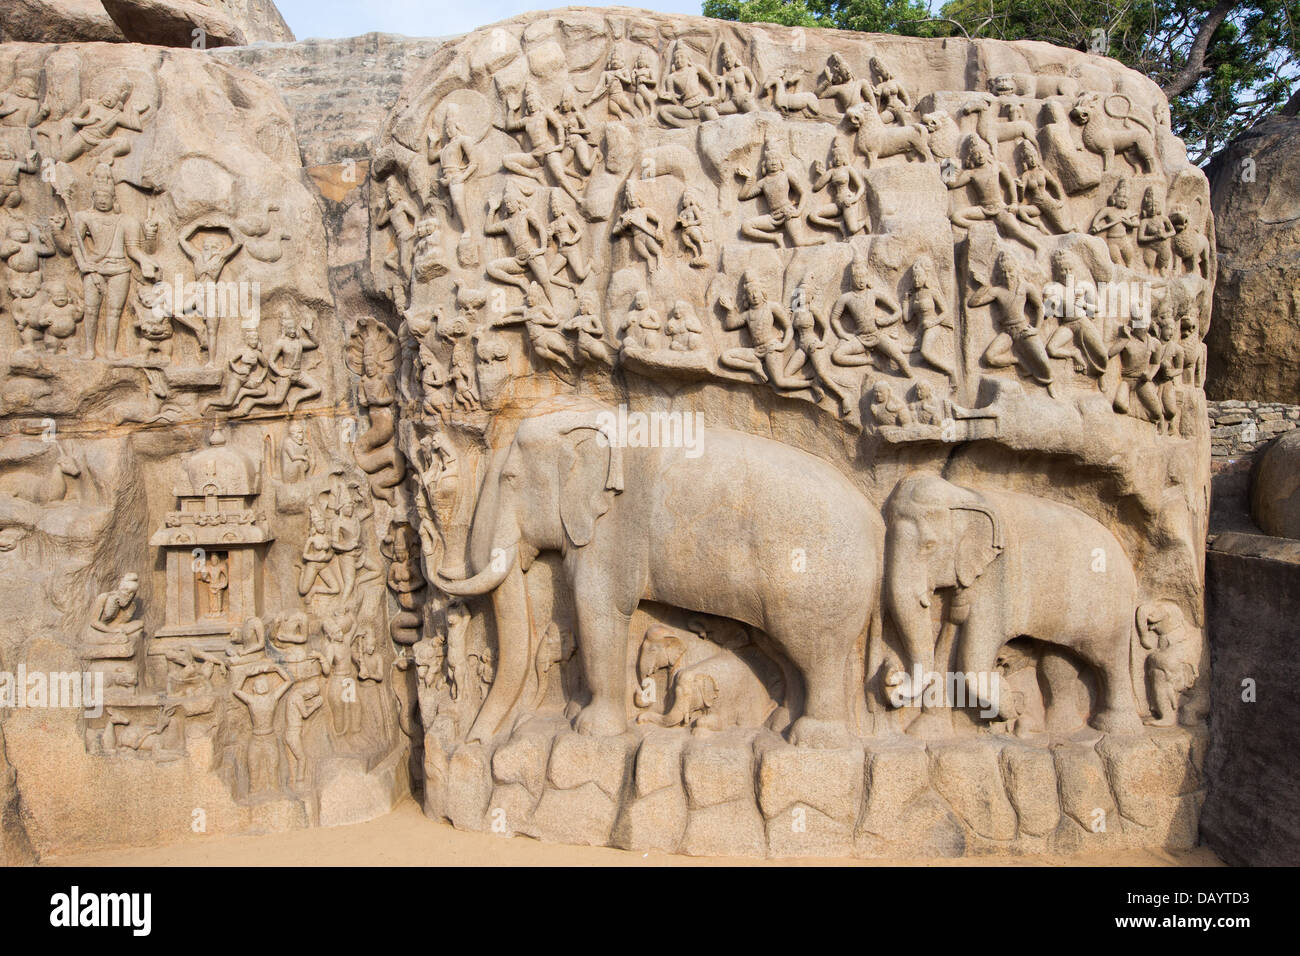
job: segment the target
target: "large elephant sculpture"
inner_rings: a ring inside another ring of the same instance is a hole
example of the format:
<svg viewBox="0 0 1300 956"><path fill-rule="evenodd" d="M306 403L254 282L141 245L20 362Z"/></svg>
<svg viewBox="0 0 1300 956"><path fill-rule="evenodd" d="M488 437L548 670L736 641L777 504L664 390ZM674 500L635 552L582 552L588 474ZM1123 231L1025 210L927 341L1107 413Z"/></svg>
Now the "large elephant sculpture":
<svg viewBox="0 0 1300 956"><path fill-rule="evenodd" d="M934 670L936 639L932 610L937 591L948 591L947 621L956 627L956 669L964 675L968 699L991 711L998 702L988 699L988 676L995 672L999 652L1007 641L1024 636L1067 648L1096 670L1100 699L1091 723L1101 731L1126 733L1141 730L1129 671L1136 583L1131 562L1114 536L1094 519L1066 505L1022 493L977 491L955 485L932 473L902 478L886 503L887 539L883 599L886 612L897 629L906 657L902 671L887 676L891 703L897 707L920 698Z"/></svg>
<svg viewBox="0 0 1300 956"><path fill-rule="evenodd" d="M559 552L574 602L578 648L590 700L575 717L575 729L585 734L616 735L627 729L629 619L643 599L736 620L764 631L800 673L805 685L803 712L788 730L792 743L834 747L846 741L857 695L850 660L855 645L878 627L884 525L877 510L843 475L821 459L779 442L732 430L701 428L695 447L625 447L609 433L614 411L586 400L570 399L522 419L509 446L493 458L485 477L469 535L470 578L435 575L436 586L458 596L492 595L498 642L497 677L471 728L469 740L494 737L514 709L526 682L534 626L523 576L540 552Z"/></svg>

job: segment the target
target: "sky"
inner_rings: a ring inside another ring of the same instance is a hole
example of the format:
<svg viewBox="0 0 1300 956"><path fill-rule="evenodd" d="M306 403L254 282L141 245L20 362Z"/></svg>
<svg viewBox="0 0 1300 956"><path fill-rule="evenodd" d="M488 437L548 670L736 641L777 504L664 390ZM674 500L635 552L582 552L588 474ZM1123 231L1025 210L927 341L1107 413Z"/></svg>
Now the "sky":
<svg viewBox="0 0 1300 956"><path fill-rule="evenodd" d="M275 0L277 7L298 39L348 37L376 31L415 36L444 36L458 34L530 11L577 5L594 7L609 6L641 6L658 12L699 14L703 0L623 0L619 3L596 0L434 0Z"/></svg>

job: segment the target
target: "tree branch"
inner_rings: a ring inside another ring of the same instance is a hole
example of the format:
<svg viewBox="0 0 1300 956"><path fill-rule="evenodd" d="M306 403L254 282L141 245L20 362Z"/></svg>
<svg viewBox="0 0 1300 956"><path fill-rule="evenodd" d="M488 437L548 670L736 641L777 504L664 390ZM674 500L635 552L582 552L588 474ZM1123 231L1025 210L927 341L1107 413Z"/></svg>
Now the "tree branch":
<svg viewBox="0 0 1300 956"><path fill-rule="evenodd" d="M1181 94L1198 82L1205 69L1205 61L1211 37L1236 5L1235 0L1222 0L1208 14L1197 31L1195 39L1188 53L1187 61L1181 70L1172 77L1161 89L1169 99Z"/></svg>

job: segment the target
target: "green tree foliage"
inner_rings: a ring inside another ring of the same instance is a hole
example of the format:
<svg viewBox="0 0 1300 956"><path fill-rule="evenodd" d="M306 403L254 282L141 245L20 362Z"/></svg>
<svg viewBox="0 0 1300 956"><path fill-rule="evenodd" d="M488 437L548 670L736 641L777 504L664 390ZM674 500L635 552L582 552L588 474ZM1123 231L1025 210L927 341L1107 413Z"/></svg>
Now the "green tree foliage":
<svg viewBox="0 0 1300 956"><path fill-rule="evenodd" d="M1110 56L1152 78L1170 98L1173 128L1187 143L1195 161L1201 162L1264 116L1280 110L1294 116L1300 109L1300 0L1011 0L950 0L933 14L918 0L704 0L704 14L724 19L774 22L792 26L819 26L920 36L958 36L1038 40Z"/></svg>

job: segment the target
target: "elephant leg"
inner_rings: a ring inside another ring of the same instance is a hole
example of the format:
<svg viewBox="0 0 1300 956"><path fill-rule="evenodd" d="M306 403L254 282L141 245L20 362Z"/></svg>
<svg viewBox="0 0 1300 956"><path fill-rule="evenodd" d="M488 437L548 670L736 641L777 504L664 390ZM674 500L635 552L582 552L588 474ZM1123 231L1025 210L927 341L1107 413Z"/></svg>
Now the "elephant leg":
<svg viewBox="0 0 1300 956"><path fill-rule="evenodd" d="M1142 732L1142 723L1137 713L1127 655L1128 632L1126 627L1123 639L1123 650L1117 650L1108 658L1087 648L1079 648L1079 651L1094 668L1098 679L1100 708L1089 723L1102 733L1131 734Z"/></svg>
<svg viewBox="0 0 1300 956"><path fill-rule="evenodd" d="M579 733L601 736L614 736L626 732L627 722L624 700L627 666L627 636L631 617L612 606L593 607L579 599L577 609L579 644L584 673L592 699L577 716L574 726ZM575 594L583 594L582 589L575 586ZM592 591L600 595L600 589L596 588Z"/></svg>
<svg viewBox="0 0 1300 956"><path fill-rule="evenodd" d="M1005 635L983 624L977 608L972 609L959 637L956 668L963 677L966 688L966 707L977 707L982 716L994 719L1008 719L1001 705L1002 690L1000 676L996 667L997 655L1006 639Z"/></svg>
<svg viewBox="0 0 1300 956"><path fill-rule="evenodd" d="M793 724L789 733L790 741L795 744L817 748L836 748L850 745L853 739L847 725L851 714L849 703L847 676L850 672L848 653L801 654L794 650L790 656L804 678L805 700L803 713Z"/></svg>

